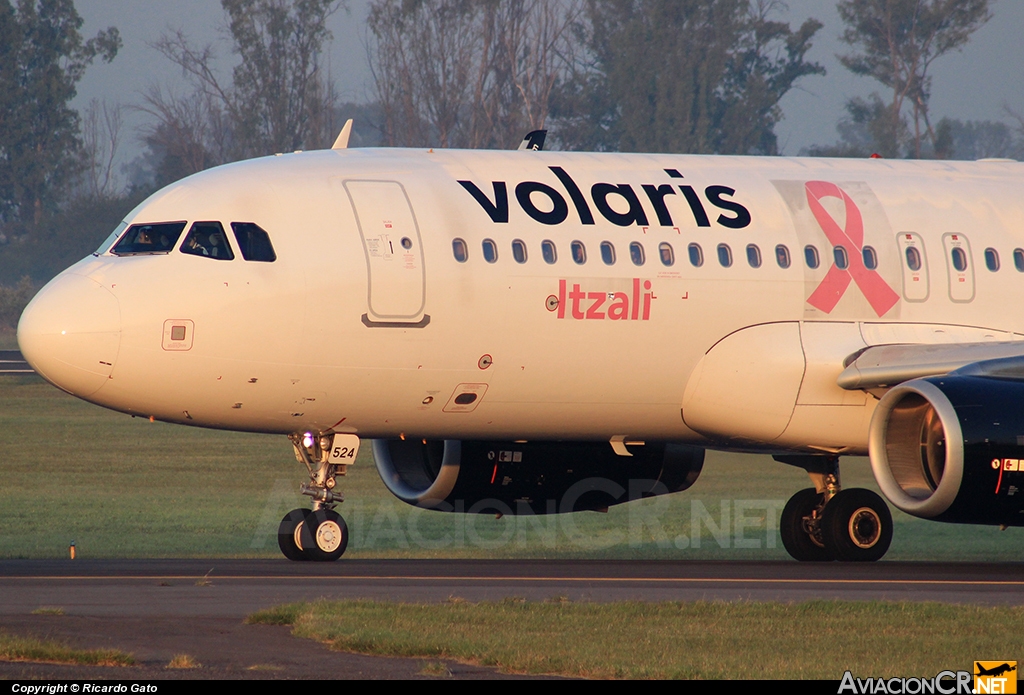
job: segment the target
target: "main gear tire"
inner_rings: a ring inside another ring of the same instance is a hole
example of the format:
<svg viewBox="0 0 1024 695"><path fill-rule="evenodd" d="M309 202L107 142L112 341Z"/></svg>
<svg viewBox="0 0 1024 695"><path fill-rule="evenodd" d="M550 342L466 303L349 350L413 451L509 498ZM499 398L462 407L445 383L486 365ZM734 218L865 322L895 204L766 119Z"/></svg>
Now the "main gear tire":
<svg viewBox="0 0 1024 695"><path fill-rule="evenodd" d="M893 532L893 525L891 513L885 501L871 490L852 488L838 492L826 505L821 520L823 540L836 559L842 561L869 562L878 560L885 555L891 543Z"/></svg>
<svg viewBox="0 0 1024 695"><path fill-rule="evenodd" d="M823 495L811 487L795 493L789 500L783 509L780 521L780 533L783 545L789 554L798 561L829 561L833 559L832 553L824 546L819 525L820 520L815 518L816 512L822 505Z"/></svg>

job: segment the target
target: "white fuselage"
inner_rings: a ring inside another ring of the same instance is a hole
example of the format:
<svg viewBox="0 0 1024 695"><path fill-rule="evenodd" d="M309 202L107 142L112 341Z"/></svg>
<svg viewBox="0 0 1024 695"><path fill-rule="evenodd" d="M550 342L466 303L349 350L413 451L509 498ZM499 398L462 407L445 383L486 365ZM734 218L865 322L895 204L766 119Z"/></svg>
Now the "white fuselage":
<svg viewBox="0 0 1024 695"><path fill-rule="evenodd" d="M277 261L246 262L237 251L230 262L180 252L116 257L108 251L114 240L55 279L27 309L18 332L24 355L45 378L79 397L124 412L203 427L282 433L335 431L373 438L407 436L450 439L669 440L748 449L864 453L874 397L835 384L847 357L869 344L1011 341L1024 331L1017 309L1024 297L1024 250L1015 268L1014 250L1024 246L1024 164L703 157L695 156L353 149L291 154L228 165L192 176L157 193L127 216L126 224L174 222L253 222L269 233ZM998 252L999 270L986 268L986 248ZM836 246L844 247L849 268L837 268ZM611 242L615 263L605 263L601 242ZM587 260L574 262L575 241L583 242ZM690 244L700 245L701 266L691 264ZM558 256L550 264L541 249L547 240ZM818 268L808 267L807 246L819 254ZM171 340L172 326L187 328L185 340ZM496 261L485 259L485 239L493 241ZM728 246L732 266L720 263L721 244ZM779 245L789 254L789 267L779 267ZM468 258L455 258L460 240Z"/></svg>

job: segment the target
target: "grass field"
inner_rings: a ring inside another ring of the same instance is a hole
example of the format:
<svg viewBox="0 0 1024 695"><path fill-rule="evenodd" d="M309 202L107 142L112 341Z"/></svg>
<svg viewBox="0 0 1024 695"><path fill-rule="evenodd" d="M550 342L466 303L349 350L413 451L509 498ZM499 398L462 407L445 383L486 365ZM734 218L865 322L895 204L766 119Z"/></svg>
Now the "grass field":
<svg viewBox="0 0 1024 695"><path fill-rule="evenodd" d="M0 661L16 661L73 664L97 666L129 666L135 663L134 656L114 649L73 649L62 642L10 635L0 631Z"/></svg>
<svg viewBox="0 0 1024 695"><path fill-rule="evenodd" d="M799 604L677 602L559 603L510 599L494 603L400 604L365 601L322 602L284 606L251 616L249 622L293 625L293 634L322 642L338 650L394 656L449 659L491 666L507 672L554 674L586 678L840 679L847 668L857 677L933 677L943 670L972 670L974 658L1013 659L1024 651L1024 639L1019 629L1024 607L951 606L935 604L816 601ZM808 648L810 634L816 648Z"/></svg>
<svg viewBox="0 0 1024 695"><path fill-rule="evenodd" d="M297 492L305 474L284 437L221 432L151 422L108 411L72 398L34 377L0 377L0 558L66 557L72 540L83 558L206 556L278 557L276 526L286 512L307 502ZM458 515L418 510L402 504L385 490L374 468L368 447L363 448L348 477L339 483L348 500L338 508L349 524L352 537L346 557L548 557L706 559L786 559L777 530L779 512L792 492L809 484L804 472L761 456L708 453L702 476L689 492L614 507L606 514L589 512L541 517L503 517ZM895 537L887 560L1020 560L1023 530L946 525L918 520L894 511ZM843 466L844 485L875 487L866 459L848 459Z"/></svg>

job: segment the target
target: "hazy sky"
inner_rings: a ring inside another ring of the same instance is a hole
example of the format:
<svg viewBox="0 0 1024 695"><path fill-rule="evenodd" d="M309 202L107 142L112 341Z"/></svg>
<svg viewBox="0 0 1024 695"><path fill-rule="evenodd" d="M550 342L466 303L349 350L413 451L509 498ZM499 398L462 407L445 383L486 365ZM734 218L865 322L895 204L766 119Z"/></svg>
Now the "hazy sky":
<svg viewBox="0 0 1024 695"><path fill-rule="evenodd" d="M121 0L75 0L79 12L84 20L83 35L90 36L111 24L119 29L125 45L113 63L92 65L79 85L78 107L95 98L130 104L139 102L139 93L154 82L180 86L180 73L148 45L169 30L181 29L197 43L209 43L224 37L224 17L219 0L153 0L143 3L126 3ZM1019 0L995 0L992 4L994 18L976 33L963 51L939 58L933 65L932 115L935 122L944 116L966 120L1004 119L1003 105L1024 113L1024 3ZM776 128L782 153L795 156L805 146L836 142L835 124L844 114L844 101L853 96L865 96L882 87L870 79L853 76L839 62L835 56L850 49L838 39L843 27L831 0L788 0L789 11L778 15L796 27L811 15L823 23L808 58L825 65L828 75L807 77L782 102L785 118ZM350 0L350 11L339 11L329 22L334 35L330 53L330 69L344 100L360 101L369 97L370 89L365 44L365 17L368 0ZM233 57L227 42L219 46L224 62L224 75L228 78ZM133 133L126 144L126 158L136 155L139 150Z"/></svg>

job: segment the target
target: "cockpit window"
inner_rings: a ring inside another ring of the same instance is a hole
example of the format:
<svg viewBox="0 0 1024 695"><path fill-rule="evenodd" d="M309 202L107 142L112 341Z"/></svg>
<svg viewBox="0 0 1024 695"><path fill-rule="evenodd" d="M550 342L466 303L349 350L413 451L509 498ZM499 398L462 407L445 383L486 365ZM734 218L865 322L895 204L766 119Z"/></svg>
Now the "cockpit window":
<svg viewBox="0 0 1024 695"><path fill-rule="evenodd" d="M181 252L187 254L208 257L221 260L233 260L233 254L227 242L222 225L218 222L195 222L191 228L180 248Z"/></svg>
<svg viewBox="0 0 1024 695"><path fill-rule="evenodd" d="M111 250L112 254L119 256L166 253L172 250L187 222L176 222L132 225Z"/></svg>
<svg viewBox="0 0 1024 695"><path fill-rule="evenodd" d="M276 254L270 240L267 232L254 223L238 222L232 222L231 224L241 255L245 261L272 262L276 260Z"/></svg>

